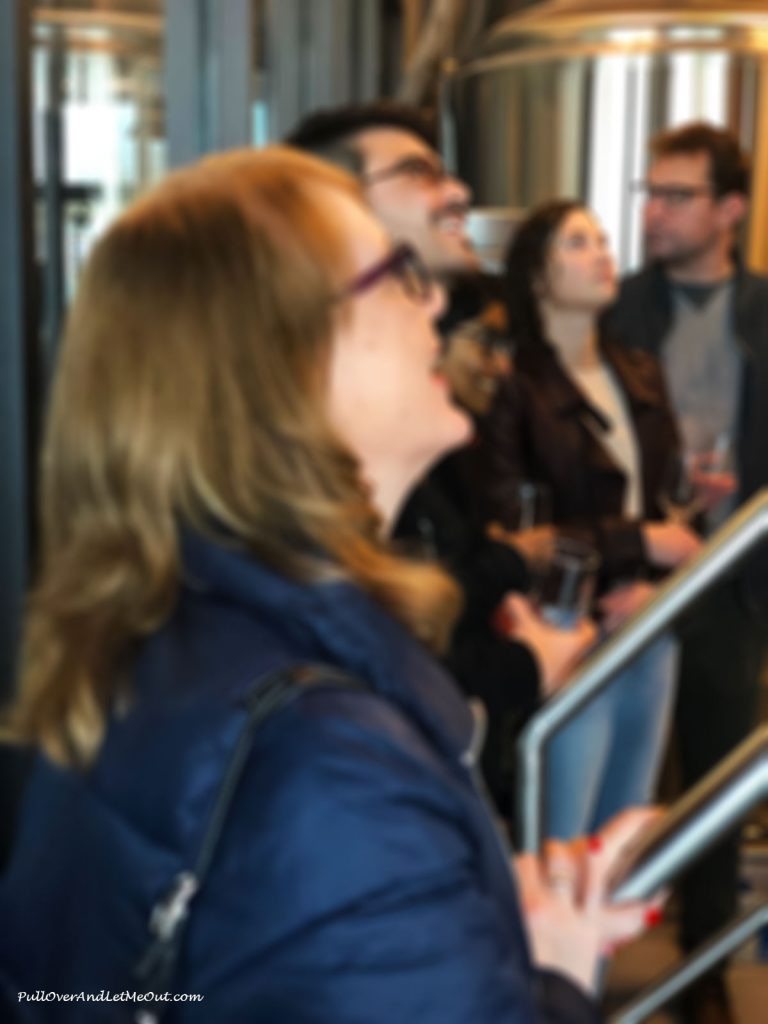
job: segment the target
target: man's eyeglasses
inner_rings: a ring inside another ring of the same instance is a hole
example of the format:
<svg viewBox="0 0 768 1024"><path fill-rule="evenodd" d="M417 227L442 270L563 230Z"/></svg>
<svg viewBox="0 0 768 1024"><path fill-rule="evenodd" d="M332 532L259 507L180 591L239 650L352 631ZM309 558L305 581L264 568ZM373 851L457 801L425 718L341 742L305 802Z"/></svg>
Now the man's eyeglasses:
<svg viewBox="0 0 768 1024"><path fill-rule="evenodd" d="M352 280L343 290L339 297L344 298L363 293L373 287L388 276L392 276L401 284L404 291L410 298L420 302L426 301L432 293L433 279L429 271L413 247L407 243L400 243L388 255Z"/></svg>
<svg viewBox="0 0 768 1024"><path fill-rule="evenodd" d="M419 179L430 185L438 184L448 176L448 172L439 160L433 160L423 156L414 155L404 158L389 166L374 172L362 175L362 182L366 187L394 177L403 176L413 179Z"/></svg>
<svg viewBox="0 0 768 1024"><path fill-rule="evenodd" d="M671 207L678 207L686 205L698 196L711 196L713 192L711 185L658 185L643 181L633 183L633 190L643 194L647 200L658 200Z"/></svg>

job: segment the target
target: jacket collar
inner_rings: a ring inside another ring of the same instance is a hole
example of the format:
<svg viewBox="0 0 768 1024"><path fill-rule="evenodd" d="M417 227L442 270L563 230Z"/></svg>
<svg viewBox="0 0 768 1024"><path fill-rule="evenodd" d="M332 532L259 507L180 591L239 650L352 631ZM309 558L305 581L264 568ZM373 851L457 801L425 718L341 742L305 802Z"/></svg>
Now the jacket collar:
<svg viewBox="0 0 768 1024"><path fill-rule="evenodd" d="M554 346L546 343L522 347L515 355L515 368L535 380L538 390L545 393L548 405L556 414L565 417L589 414L603 430L608 428L605 418L586 398L565 369ZM599 339L599 349L601 357L617 377L631 407L638 409L645 406L655 406L660 404L658 382L655 378L655 363L647 354L627 349L602 333Z"/></svg>
<svg viewBox="0 0 768 1024"><path fill-rule="evenodd" d="M280 638L280 645L297 652L296 662L308 658L337 666L366 680L374 692L401 706L452 759L465 759L474 742L475 722L465 700L435 659L411 634L357 587L344 581L304 585L271 571L244 552L214 544L195 534L183 538L182 555L187 586L213 599L234 604L261 615Z"/></svg>
<svg viewBox="0 0 768 1024"><path fill-rule="evenodd" d="M619 379L630 405L636 409L662 405L662 399L659 386L658 365L655 359L646 352L630 349L615 340L608 334L601 341L601 353Z"/></svg>
<svg viewBox="0 0 768 1024"><path fill-rule="evenodd" d="M535 384L538 394L545 400L549 409L559 416L566 417L583 413L588 406L583 396L565 370L554 346L547 342L522 346L515 351L514 373L519 373L529 378Z"/></svg>
<svg viewBox="0 0 768 1024"><path fill-rule="evenodd" d="M745 356L752 359L755 355L750 326L755 322L754 309L764 296L765 280L748 270L741 258L737 256L734 269L731 313L735 334ZM648 330L661 339L666 339L673 317L672 285L661 263L653 262L640 272L639 279L647 290L647 302L643 303L645 316L648 321Z"/></svg>

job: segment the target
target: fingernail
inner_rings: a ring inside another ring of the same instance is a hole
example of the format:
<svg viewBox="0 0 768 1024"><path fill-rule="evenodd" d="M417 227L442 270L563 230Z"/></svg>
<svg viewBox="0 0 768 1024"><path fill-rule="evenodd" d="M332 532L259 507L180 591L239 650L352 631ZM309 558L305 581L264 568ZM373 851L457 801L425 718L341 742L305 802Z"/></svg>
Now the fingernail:
<svg viewBox="0 0 768 1024"><path fill-rule="evenodd" d="M493 614L491 620L492 626L497 633L506 639L514 631L515 623L514 618L503 606L499 606Z"/></svg>
<svg viewBox="0 0 768 1024"><path fill-rule="evenodd" d="M663 919L663 913L658 907L652 907L645 911L645 923L647 928L653 928L659 925Z"/></svg>
<svg viewBox="0 0 768 1024"><path fill-rule="evenodd" d="M603 839L598 835L590 835L587 842L589 851L594 854L601 852L603 848Z"/></svg>

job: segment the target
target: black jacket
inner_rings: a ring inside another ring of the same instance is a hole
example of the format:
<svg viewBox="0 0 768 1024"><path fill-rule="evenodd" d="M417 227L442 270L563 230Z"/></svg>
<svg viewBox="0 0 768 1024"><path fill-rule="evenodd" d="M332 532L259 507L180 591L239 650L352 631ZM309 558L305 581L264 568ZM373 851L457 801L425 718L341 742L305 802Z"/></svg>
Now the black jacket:
<svg viewBox="0 0 768 1024"><path fill-rule="evenodd" d="M601 413L595 409L565 371L554 348L547 344L523 346L516 352L514 373L497 396L494 408L482 424L478 459L479 489L485 498L487 517L505 523L505 514L512 506L516 484L525 479L546 483L552 488L554 524L591 542L601 554L604 584L646 568L646 556L639 522L623 516L626 477L598 437L608 427ZM629 351L612 341L603 338L600 351L625 396L639 448L645 519L657 516L657 500L666 464L678 445L678 436L658 361L647 353Z"/></svg>
<svg viewBox="0 0 768 1024"><path fill-rule="evenodd" d="M508 545L487 538L476 513L469 463L473 451L468 448L453 453L440 462L412 493L395 526L394 539L408 552L438 559L460 585L464 600L463 612L455 628L445 663L467 695L481 699L488 713L488 729L482 756L482 768L485 781L501 816L512 819L514 814L516 736L540 704L540 679L535 657L527 646L501 638L492 625L493 612L507 592L528 590L530 582L525 560Z"/></svg>

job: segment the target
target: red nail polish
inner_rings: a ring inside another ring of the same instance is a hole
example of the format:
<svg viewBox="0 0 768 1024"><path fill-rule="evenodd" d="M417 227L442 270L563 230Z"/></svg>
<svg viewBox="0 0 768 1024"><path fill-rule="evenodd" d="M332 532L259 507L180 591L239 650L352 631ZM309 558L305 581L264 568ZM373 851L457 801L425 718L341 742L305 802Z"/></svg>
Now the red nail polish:
<svg viewBox="0 0 768 1024"><path fill-rule="evenodd" d="M504 639L508 639L514 630L515 624L513 616L501 604L492 615L491 624L495 631Z"/></svg>
<svg viewBox="0 0 768 1024"><path fill-rule="evenodd" d="M603 848L603 839L598 835L590 835L587 842L589 851L594 854L600 853Z"/></svg>
<svg viewBox="0 0 768 1024"><path fill-rule="evenodd" d="M652 907L645 912L645 923L648 928L653 928L659 925L663 919L663 913L660 908Z"/></svg>

